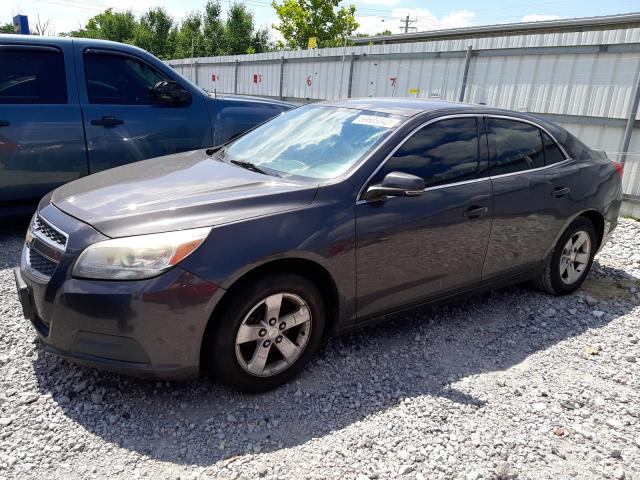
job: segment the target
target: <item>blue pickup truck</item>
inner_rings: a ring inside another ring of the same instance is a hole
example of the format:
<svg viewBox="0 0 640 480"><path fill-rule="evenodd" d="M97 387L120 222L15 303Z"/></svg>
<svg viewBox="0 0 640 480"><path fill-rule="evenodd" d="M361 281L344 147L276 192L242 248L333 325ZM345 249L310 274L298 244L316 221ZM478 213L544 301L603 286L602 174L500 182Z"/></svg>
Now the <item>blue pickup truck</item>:
<svg viewBox="0 0 640 480"><path fill-rule="evenodd" d="M265 99L229 96L214 98L147 52L136 47L109 41L13 35L0 35L0 215L20 213L31 208L41 196L60 185L83 176L113 167L149 158L221 144L289 108L290 104Z"/></svg>

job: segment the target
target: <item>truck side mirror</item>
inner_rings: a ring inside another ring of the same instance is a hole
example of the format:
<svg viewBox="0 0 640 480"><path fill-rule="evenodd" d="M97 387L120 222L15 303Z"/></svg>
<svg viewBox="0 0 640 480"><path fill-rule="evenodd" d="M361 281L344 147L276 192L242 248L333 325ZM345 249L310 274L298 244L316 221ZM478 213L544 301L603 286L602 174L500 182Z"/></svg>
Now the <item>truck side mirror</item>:
<svg viewBox="0 0 640 480"><path fill-rule="evenodd" d="M180 105L185 105L191 102L191 93L178 85L176 81L165 80L156 83L150 90L150 95L151 99L158 103Z"/></svg>

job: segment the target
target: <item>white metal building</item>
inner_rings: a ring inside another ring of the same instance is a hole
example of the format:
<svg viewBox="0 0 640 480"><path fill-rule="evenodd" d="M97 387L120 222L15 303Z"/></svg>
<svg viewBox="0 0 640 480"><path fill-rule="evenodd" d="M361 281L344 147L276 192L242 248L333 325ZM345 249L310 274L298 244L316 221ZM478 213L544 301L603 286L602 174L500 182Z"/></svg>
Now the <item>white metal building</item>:
<svg viewBox="0 0 640 480"><path fill-rule="evenodd" d="M210 92L246 94L302 101L351 97L384 96L412 96L464 101L541 114L570 130L591 147L606 151L611 158L625 161L624 187L629 211L635 202L640 217L640 127L637 106L640 99L640 13L602 17L465 28L356 39L354 47L278 52L248 55L175 60L168 62L179 72Z"/></svg>

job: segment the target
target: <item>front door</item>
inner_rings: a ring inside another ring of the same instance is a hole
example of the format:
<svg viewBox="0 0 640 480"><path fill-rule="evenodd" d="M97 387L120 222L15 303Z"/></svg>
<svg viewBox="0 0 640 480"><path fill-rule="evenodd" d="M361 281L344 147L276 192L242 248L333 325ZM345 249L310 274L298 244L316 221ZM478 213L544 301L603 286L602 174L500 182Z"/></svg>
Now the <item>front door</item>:
<svg viewBox="0 0 640 480"><path fill-rule="evenodd" d="M158 82L169 78L143 60L130 55L108 50L84 49L79 45L77 55L82 60L83 68L79 69L79 78L85 77L85 81L80 90L87 143L90 173L149 158L202 148L211 145L211 126L204 99L200 94L194 94L190 104L174 106L155 102L150 98L150 89Z"/></svg>
<svg viewBox="0 0 640 480"><path fill-rule="evenodd" d="M405 141L372 178L368 185L380 184L387 173L398 171L419 176L425 180L426 189L423 195L416 197L395 197L373 202L358 202L356 213L358 316L362 318L411 305L479 284L491 226L492 200L491 183L486 175L486 142L479 142L480 124L475 116L463 116L430 123L416 132Z"/></svg>

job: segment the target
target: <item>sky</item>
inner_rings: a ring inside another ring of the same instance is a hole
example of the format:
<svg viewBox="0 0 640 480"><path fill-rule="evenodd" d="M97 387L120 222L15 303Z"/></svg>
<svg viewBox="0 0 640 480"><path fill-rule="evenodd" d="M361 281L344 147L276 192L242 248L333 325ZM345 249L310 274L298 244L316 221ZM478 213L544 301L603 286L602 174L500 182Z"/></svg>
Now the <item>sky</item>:
<svg viewBox="0 0 640 480"><path fill-rule="evenodd" d="M572 0L513 0L509 2L498 0L429 1L407 0L355 0L343 4L354 3L357 8L357 20L360 25L358 32L372 34L387 30L400 34L402 21L408 14L414 22L409 25L420 31L468 26L605 15L620 13L640 12L640 0L592 0L588 1ZM39 19L41 23L49 20L55 34L77 29L85 24L89 18L109 7L119 10L131 10L138 16L151 7L162 6L177 20L184 17L188 12L201 9L206 0L0 0L0 23L10 23L14 14L28 15L31 26ZM245 4L253 11L256 25L270 27L278 21L269 0L245 0ZM272 38L279 39L279 34L272 29ZM222 0L223 8L231 0Z"/></svg>

